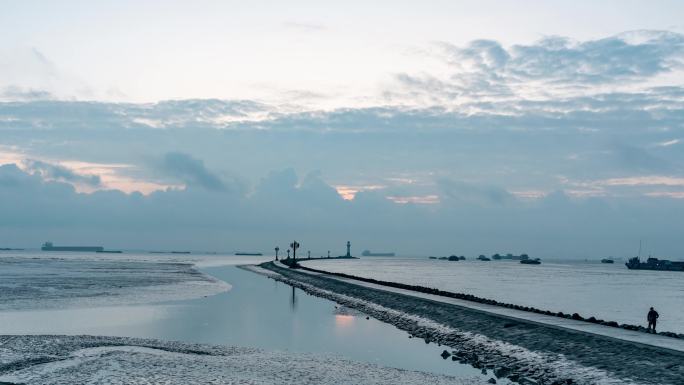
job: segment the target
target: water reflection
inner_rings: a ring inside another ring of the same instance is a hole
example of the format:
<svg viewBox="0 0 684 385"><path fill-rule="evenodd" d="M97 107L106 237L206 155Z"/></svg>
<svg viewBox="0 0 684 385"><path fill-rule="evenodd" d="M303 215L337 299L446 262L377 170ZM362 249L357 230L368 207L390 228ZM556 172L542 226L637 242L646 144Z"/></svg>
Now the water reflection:
<svg viewBox="0 0 684 385"><path fill-rule="evenodd" d="M409 339L406 333L393 327L327 300L302 293L295 288L235 267L212 267L204 271L233 285L232 291L200 299L156 305L119 308L94 308L82 310L69 310L30 312L10 316L0 311L0 327L4 333L23 334L85 334L126 336L252 347L310 353L333 353L349 359L403 369L470 377L480 375L478 370L439 357L443 349L433 344L427 345L418 339Z"/></svg>
<svg viewBox="0 0 684 385"><path fill-rule="evenodd" d="M6 311L0 312L0 330L5 334L80 334L85 333L99 335L111 335L118 334L112 331L122 328L127 329L162 322L177 310L175 305L162 305L152 306L136 305L134 306L112 306L104 307L40 310Z"/></svg>
<svg viewBox="0 0 684 385"><path fill-rule="evenodd" d="M335 317L335 325L340 328L346 328L351 327L354 321L355 317L356 316L348 315L336 314Z"/></svg>

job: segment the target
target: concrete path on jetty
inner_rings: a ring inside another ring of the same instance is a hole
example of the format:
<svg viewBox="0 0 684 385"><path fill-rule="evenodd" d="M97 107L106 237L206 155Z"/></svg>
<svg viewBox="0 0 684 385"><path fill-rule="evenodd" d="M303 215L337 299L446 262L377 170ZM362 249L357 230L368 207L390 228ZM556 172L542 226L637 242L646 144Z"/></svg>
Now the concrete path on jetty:
<svg viewBox="0 0 684 385"><path fill-rule="evenodd" d="M565 318L534 313L493 305L430 294L404 289L390 287L358 280L304 270L297 270L303 273L313 275L323 275L328 278L360 286L436 301L496 315L514 320L536 323L549 327L572 330L647 346L677 352L684 355L684 339L676 338L613 327Z"/></svg>

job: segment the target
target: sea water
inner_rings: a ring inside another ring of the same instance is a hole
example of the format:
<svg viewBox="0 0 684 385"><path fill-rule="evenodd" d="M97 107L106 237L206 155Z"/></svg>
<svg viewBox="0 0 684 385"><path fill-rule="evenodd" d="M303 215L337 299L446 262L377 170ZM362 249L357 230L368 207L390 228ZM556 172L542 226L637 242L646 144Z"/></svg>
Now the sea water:
<svg viewBox="0 0 684 385"><path fill-rule="evenodd" d="M369 278L431 287L449 291L471 294L489 299L564 313L578 313L584 317L594 316L599 319L646 326L646 314L652 305L659 313L658 330L684 333L684 272L629 270L619 259L613 264L603 264L597 261L560 261L546 260L540 265L526 265L511 260L488 261L470 260L454 262L423 257L368 257L354 260L317 260L304 262L304 266L335 272L340 272Z"/></svg>

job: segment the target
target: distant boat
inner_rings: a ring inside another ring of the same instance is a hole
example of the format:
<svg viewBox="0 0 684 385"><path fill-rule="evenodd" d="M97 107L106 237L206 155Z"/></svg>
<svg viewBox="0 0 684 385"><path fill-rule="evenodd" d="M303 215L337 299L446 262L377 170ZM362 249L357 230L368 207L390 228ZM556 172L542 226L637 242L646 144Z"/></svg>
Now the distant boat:
<svg viewBox="0 0 684 385"><path fill-rule="evenodd" d="M104 248L100 246L56 246L51 242L48 241L43 244L41 248L42 251L63 251L86 252L100 252L104 250Z"/></svg>
<svg viewBox="0 0 684 385"><path fill-rule="evenodd" d="M615 261L611 258L603 258L602 260L601 258L601 263L608 264L613 264L614 262Z"/></svg>
<svg viewBox="0 0 684 385"><path fill-rule="evenodd" d="M524 259L520 260L520 263L523 264L530 264L537 265L541 264L541 262L539 258L534 258L536 259Z"/></svg>
<svg viewBox="0 0 684 385"><path fill-rule="evenodd" d="M263 254L259 252L235 252L235 254L233 255L240 256L262 256Z"/></svg>
<svg viewBox="0 0 684 385"><path fill-rule="evenodd" d="M492 260L484 255L479 255L477 259L481 261L490 261Z"/></svg>
<svg viewBox="0 0 684 385"><path fill-rule="evenodd" d="M645 262L641 262L640 257L633 257L625 264L628 269L641 270L675 271L684 271L684 261L679 261L661 260L657 258L653 258L649 257Z"/></svg>
<svg viewBox="0 0 684 385"><path fill-rule="evenodd" d="M0 248L0 251L21 251L25 249L22 248Z"/></svg>
<svg viewBox="0 0 684 385"><path fill-rule="evenodd" d="M497 253L492 256L492 259L497 260L526 260L530 257L526 254L516 255L518 256L509 253L505 255L501 255Z"/></svg>
<svg viewBox="0 0 684 385"><path fill-rule="evenodd" d="M364 256L368 256L387 257L391 257L395 256L395 253L393 252L372 252L369 250L364 250L361 255Z"/></svg>
<svg viewBox="0 0 684 385"><path fill-rule="evenodd" d="M97 253L114 253L118 254L123 252L122 251L118 250L98 250Z"/></svg>
<svg viewBox="0 0 684 385"><path fill-rule="evenodd" d="M431 256L430 255L429 259L437 259L437 257Z"/></svg>
<svg viewBox="0 0 684 385"><path fill-rule="evenodd" d="M149 251L149 253L154 254L191 254L191 252L189 251Z"/></svg>

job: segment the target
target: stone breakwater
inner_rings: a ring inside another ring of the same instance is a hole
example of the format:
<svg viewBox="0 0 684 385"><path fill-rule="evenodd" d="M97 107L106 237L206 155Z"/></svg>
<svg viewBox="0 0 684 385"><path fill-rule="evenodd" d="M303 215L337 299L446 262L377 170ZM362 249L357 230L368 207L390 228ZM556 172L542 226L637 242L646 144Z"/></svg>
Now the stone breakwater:
<svg viewBox="0 0 684 385"><path fill-rule="evenodd" d="M332 278L300 272L266 262L258 272L269 270L265 275L302 289L308 293L335 301L343 305L360 311L408 332L410 338L418 338L450 348L443 353L443 358L469 364L497 377L525 384L681 384L684 379L684 360L681 354L612 339L503 317L445 303L364 287Z"/></svg>
<svg viewBox="0 0 684 385"><path fill-rule="evenodd" d="M298 268L309 271L343 278L347 278L389 287L452 298L479 303L503 307L539 314L569 319L629 330L650 333L649 330L641 325L621 324L615 321L606 321L592 316L588 317L584 317L577 313L554 312L547 310L507 303L463 293L458 293L416 285L411 285L356 276L343 273L329 272L300 265L297 265ZM684 333L678 333L662 331L655 334L675 338L680 338L684 339Z"/></svg>

